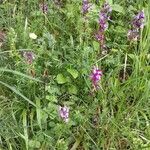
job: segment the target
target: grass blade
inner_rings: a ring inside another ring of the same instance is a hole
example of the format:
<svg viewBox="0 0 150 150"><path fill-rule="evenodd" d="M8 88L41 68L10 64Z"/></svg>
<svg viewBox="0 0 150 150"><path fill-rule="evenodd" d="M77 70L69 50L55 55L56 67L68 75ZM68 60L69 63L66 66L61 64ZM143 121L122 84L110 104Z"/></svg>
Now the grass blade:
<svg viewBox="0 0 150 150"><path fill-rule="evenodd" d="M13 87L9 85L8 84L1 81L0 80L0 84L1 84L7 87L8 88L21 97L25 100L32 105L36 107L36 104L34 103L30 100L17 90Z"/></svg>
<svg viewBox="0 0 150 150"><path fill-rule="evenodd" d="M16 71L10 69L0 68L0 72L7 72L15 74L26 78L32 80L39 82L43 82L40 80L27 75L20 72Z"/></svg>

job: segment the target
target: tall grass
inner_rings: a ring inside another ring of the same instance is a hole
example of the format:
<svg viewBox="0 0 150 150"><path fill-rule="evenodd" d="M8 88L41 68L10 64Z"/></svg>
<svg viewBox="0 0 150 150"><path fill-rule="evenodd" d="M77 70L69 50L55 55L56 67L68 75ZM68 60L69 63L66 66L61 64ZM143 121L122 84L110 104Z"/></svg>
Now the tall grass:
<svg viewBox="0 0 150 150"><path fill-rule="evenodd" d="M97 2L91 0L93 9L88 15L88 19L85 25L82 14L80 12L82 3L78 0L66 1L60 1L60 6L52 1L45 1L48 5L48 14L43 14L39 8L39 1L18 1L14 0L10 2L6 0L0 4L0 20L1 30L6 33L6 37L0 50L0 149L5 150L30 150L34 149L49 150L66 150L70 149L101 150L101 149L108 150L127 150L125 149L138 150L143 149L150 150L150 88L150 28L150 1L113 1L109 0L113 9L111 21L109 23L109 28L106 32L106 39L109 50L108 54L104 56L99 55L99 45L94 38L94 34L97 30L98 26L98 14L102 1ZM129 22L134 13L143 8L146 16L145 26L141 33L140 41L133 43L127 40L127 32L130 26ZM103 71L103 75L101 83L101 89L97 92L91 94L91 85L89 77L90 71L94 65L100 66ZM63 104L70 107L70 115L69 122L65 123L59 118L58 111L58 106ZM28 64L23 57L24 51L32 51L35 55L35 59L32 64ZM34 40L28 37L31 32L36 34L38 38Z"/></svg>

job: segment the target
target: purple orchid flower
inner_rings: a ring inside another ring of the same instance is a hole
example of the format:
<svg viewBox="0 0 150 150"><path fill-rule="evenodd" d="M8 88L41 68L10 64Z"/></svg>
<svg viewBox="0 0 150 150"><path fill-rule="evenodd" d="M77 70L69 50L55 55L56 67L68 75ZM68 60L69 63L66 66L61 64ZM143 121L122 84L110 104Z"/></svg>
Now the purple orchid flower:
<svg viewBox="0 0 150 150"><path fill-rule="evenodd" d="M107 30L108 26L108 20L110 20L110 18L109 14L112 10L110 6L106 1L102 6L102 9L100 10L99 17L99 30L97 34L95 36L98 41L100 44L101 49L103 50L104 47L106 47L105 42L105 31Z"/></svg>
<svg viewBox="0 0 150 150"><path fill-rule="evenodd" d="M41 10L44 14L47 14L48 10L48 5L44 3L41 3L39 6Z"/></svg>
<svg viewBox="0 0 150 150"><path fill-rule="evenodd" d="M69 120L69 108L66 106L59 106L59 114L62 119L66 122L70 121Z"/></svg>
<svg viewBox="0 0 150 150"><path fill-rule="evenodd" d="M144 27L144 22L145 16L144 11L140 11L134 18L132 22L133 27L139 29Z"/></svg>
<svg viewBox="0 0 150 150"><path fill-rule="evenodd" d="M139 40L140 34L140 28L141 30L144 26L144 22L145 16L144 11L141 11L135 16L134 17L131 24L132 25L132 29L128 31L127 38L128 36L128 40L135 41Z"/></svg>
<svg viewBox="0 0 150 150"><path fill-rule="evenodd" d="M93 88L96 90L100 87L99 86L98 84L101 79L102 75L102 71L97 67L94 66L94 69L93 67L92 72L90 76L92 83Z"/></svg>
<svg viewBox="0 0 150 150"><path fill-rule="evenodd" d="M85 15L87 14L91 6L91 3L90 5L88 0L83 0L82 3L82 14Z"/></svg>
<svg viewBox="0 0 150 150"><path fill-rule="evenodd" d="M112 11L112 9L109 4L108 2L107 4L106 0L102 7L103 9L102 8L101 13L108 13Z"/></svg>
<svg viewBox="0 0 150 150"><path fill-rule="evenodd" d="M24 52L23 55L26 60L28 63L28 64L32 64L34 59L35 59L35 54L32 52L26 51L28 52Z"/></svg>

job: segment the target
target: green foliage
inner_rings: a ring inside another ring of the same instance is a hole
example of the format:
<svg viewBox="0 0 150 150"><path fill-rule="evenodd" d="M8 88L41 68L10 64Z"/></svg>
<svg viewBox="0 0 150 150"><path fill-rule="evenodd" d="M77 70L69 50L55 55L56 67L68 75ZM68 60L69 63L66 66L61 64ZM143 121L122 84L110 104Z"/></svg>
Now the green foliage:
<svg viewBox="0 0 150 150"><path fill-rule="evenodd" d="M74 69L67 69L67 73L68 71L72 76L75 80L78 76L78 71Z"/></svg>
<svg viewBox="0 0 150 150"><path fill-rule="evenodd" d="M67 82L67 79L62 75L64 74L58 74L56 78L58 84L63 84Z"/></svg>
<svg viewBox="0 0 150 150"><path fill-rule="evenodd" d="M128 149L137 150L143 149L148 150L150 149L150 85L150 37L150 1L132 0L130 1L108 0L112 8L111 17L109 21L109 26L105 33L106 39L106 44L109 51L106 55L101 55L101 50L99 44L95 39L94 36L98 29L98 21L99 13L103 1L90 1L92 4L91 8L85 19L81 12L82 6L82 1L78 0L44 1L48 6L48 11L45 15L40 9L38 0L19 1L13 0L10 1L6 0L0 2L0 100L0 150L34 150L38 149L43 150L69 150L82 149L89 150L112 149L124 150ZM131 19L138 10L144 10L146 18L145 22L145 26L140 32L140 40L136 42L127 41L127 33L131 26ZM102 69L103 73L102 79L100 83L100 90L93 92L90 77L91 70L94 66L98 66ZM59 106L67 105L70 111L69 118L69 122L65 123L59 115ZM30 64L24 56L24 52L33 52L35 57ZM29 36L30 32L36 34L37 38L34 39ZM1 33L5 33L5 38L3 37Z"/></svg>

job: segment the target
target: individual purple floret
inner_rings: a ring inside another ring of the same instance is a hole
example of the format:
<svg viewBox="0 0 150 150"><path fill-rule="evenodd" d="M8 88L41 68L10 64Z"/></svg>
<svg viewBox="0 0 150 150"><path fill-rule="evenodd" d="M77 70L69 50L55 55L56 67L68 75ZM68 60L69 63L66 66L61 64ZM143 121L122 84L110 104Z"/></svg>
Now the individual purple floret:
<svg viewBox="0 0 150 150"><path fill-rule="evenodd" d="M96 90L100 87L99 86L98 84L101 79L102 75L102 71L97 67L94 66L94 67L90 76L92 83L93 88Z"/></svg>
<svg viewBox="0 0 150 150"><path fill-rule="evenodd" d="M32 63L35 58L35 56L33 52L31 52L27 51L29 52L24 52L23 55L26 60L28 63L28 64L32 64Z"/></svg>
<svg viewBox="0 0 150 150"><path fill-rule="evenodd" d="M39 5L41 10L44 14L47 14L48 10L48 5L44 3L42 3Z"/></svg>
<svg viewBox="0 0 150 150"><path fill-rule="evenodd" d="M105 38L103 33L100 32L96 34L95 37L103 46L104 41L104 37Z"/></svg>
<svg viewBox="0 0 150 150"><path fill-rule="evenodd" d="M132 25L132 29L128 31L127 37L128 35L128 40L135 41L139 40L140 34L140 28L141 30L144 26L144 20L145 18L144 11L140 11L133 19L131 25Z"/></svg>
<svg viewBox="0 0 150 150"><path fill-rule="evenodd" d="M102 7L103 9L102 8L101 13L108 13L112 11L112 9L109 4L108 2L107 4L106 0Z"/></svg>
<svg viewBox="0 0 150 150"><path fill-rule="evenodd" d="M105 31L108 27L108 16L104 13L100 13L99 18L99 23L100 29L101 31Z"/></svg>
<svg viewBox="0 0 150 150"><path fill-rule="evenodd" d="M127 37L128 35L128 40L130 40L137 41L139 38L139 31L135 30L129 30L128 33Z"/></svg>
<svg viewBox="0 0 150 150"><path fill-rule="evenodd" d="M132 22L133 27L139 29L144 27L144 20L145 18L144 11L142 11L138 13L134 18Z"/></svg>
<svg viewBox="0 0 150 150"><path fill-rule="evenodd" d="M99 27L100 25L99 30L104 31L106 30L108 26L109 14L112 10L110 6L106 1L103 5L99 15Z"/></svg>
<svg viewBox="0 0 150 150"><path fill-rule="evenodd" d="M69 108L66 106L59 106L59 114L62 119L66 122L70 121L69 120Z"/></svg>
<svg viewBox="0 0 150 150"><path fill-rule="evenodd" d="M90 5L88 0L83 0L82 3L82 14L85 15L88 13L89 9L91 6L92 5Z"/></svg>
<svg viewBox="0 0 150 150"><path fill-rule="evenodd" d="M107 30L108 26L108 20L110 20L110 18L109 14L112 10L110 6L106 1L102 6L102 9L100 10L99 17L99 30L97 34L95 36L98 41L100 44L101 49L103 50L103 47L106 47L105 42L105 31Z"/></svg>

